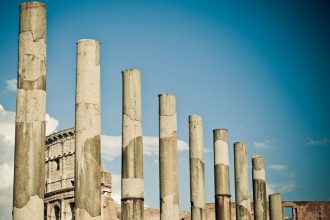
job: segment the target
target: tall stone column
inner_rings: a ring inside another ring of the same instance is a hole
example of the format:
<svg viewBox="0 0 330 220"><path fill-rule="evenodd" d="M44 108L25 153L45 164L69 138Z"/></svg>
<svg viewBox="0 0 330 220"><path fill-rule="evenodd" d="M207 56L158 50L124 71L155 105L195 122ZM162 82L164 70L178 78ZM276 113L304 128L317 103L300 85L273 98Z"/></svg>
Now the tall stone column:
<svg viewBox="0 0 330 220"><path fill-rule="evenodd" d="M75 144L76 148L75 171L75 193L76 219L82 220L89 219L100 220L101 210L101 185L100 142L100 43L91 39L84 39L77 42L77 63L76 96L76 119L75 123L76 131Z"/></svg>
<svg viewBox="0 0 330 220"><path fill-rule="evenodd" d="M282 212L282 202L281 195L280 193L277 193L269 195L269 204L270 216L270 220L281 220L283 219Z"/></svg>
<svg viewBox="0 0 330 220"><path fill-rule="evenodd" d="M215 202L216 220L231 220L230 201L230 190L229 167L228 143L228 129L213 129L214 149L214 163L215 163L214 167L215 189Z"/></svg>
<svg viewBox="0 0 330 220"><path fill-rule="evenodd" d="M123 220L139 220L144 219L143 212L144 214L144 192L143 169L143 154L142 131L141 95L141 86L140 71L136 69L127 69L122 71L123 91L122 124L122 169L121 196L122 200L121 207L122 212L121 213Z"/></svg>
<svg viewBox="0 0 330 220"><path fill-rule="evenodd" d="M15 159L13 207L13 220L29 219L42 220L44 217L44 206L45 168L45 126L46 104L46 9L45 4L37 2L24 2L20 6L19 43L17 87L16 112L15 137Z"/></svg>
<svg viewBox="0 0 330 220"><path fill-rule="evenodd" d="M256 155L252 157L252 165L253 171L252 169L253 181L253 188L254 210L254 219L257 220L266 220L267 216L267 207L266 188L264 162L264 161L263 157L259 155Z"/></svg>
<svg viewBox="0 0 330 220"><path fill-rule="evenodd" d="M179 219L179 209L178 186L178 167L177 144L177 127L176 104L176 99L175 95L171 94L159 94L159 151L160 173L160 220L167 220L171 219L175 220Z"/></svg>
<svg viewBox="0 0 330 220"><path fill-rule="evenodd" d="M249 192L248 171L247 149L245 144L241 142L235 142L234 145L234 162L235 168L234 166L235 172L235 187L236 209L236 219L239 220L250 220L251 218L251 212Z"/></svg>
<svg viewBox="0 0 330 220"><path fill-rule="evenodd" d="M189 134L190 172L190 184L191 206L191 220L206 220L206 215L205 192L205 184L204 161L204 152L203 129L203 124L202 117L197 115L189 115Z"/></svg>

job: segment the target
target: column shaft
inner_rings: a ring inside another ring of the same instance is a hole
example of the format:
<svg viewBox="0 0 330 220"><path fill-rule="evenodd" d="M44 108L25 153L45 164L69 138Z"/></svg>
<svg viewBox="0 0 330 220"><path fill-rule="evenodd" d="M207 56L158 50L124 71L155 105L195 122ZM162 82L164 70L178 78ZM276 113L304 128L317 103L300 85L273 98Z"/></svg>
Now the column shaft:
<svg viewBox="0 0 330 220"><path fill-rule="evenodd" d="M13 219L17 220L30 219L40 220L44 219L44 198L45 176L45 126L46 104L46 11L45 4L37 2L25 2L20 5L19 45L18 60L17 98L16 103L15 146L15 159L13 209Z"/></svg>
<svg viewBox="0 0 330 220"><path fill-rule="evenodd" d="M263 157L259 155L256 155L252 157L252 162L253 188L254 210L254 219L257 220L266 220L267 218L267 207L266 188L264 162L264 161Z"/></svg>
<svg viewBox="0 0 330 220"><path fill-rule="evenodd" d="M195 115L189 115L189 136L190 174L190 184L191 206L191 220L206 220L206 215L205 192L205 184L204 161L204 152L203 129L203 124L202 117Z"/></svg>
<svg viewBox="0 0 330 220"><path fill-rule="evenodd" d="M228 129L213 129L214 149L214 163L215 163L214 167L215 189L215 202L216 220L231 220L230 203L230 190L229 167L228 143Z"/></svg>
<svg viewBox="0 0 330 220"><path fill-rule="evenodd" d="M249 191L248 172L247 149L245 144L240 142L236 142L235 144L234 142L234 154L235 176L235 187L236 209L236 219L239 220L250 220L251 218L251 213L250 202Z"/></svg>
<svg viewBox="0 0 330 220"><path fill-rule="evenodd" d="M144 218L143 214L144 208L144 192L143 169L143 155L142 132L141 94L141 86L140 71L136 69L127 69L122 71L123 89L122 130L122 179L121 186L122 192L121 214L123 220L140 220Z"/></svg>
<svg viewBox="0 0 330 220"><path fill-rule="evenodd" d="M178 173L177 138L177 127L176 104L176 97L171 94L160 94L159 97L159 151L160 173L160 220L167 220L171 219L175 220L179 219L179 209L178 186Z"/></svg>
<svg viewBox="0 0 330 220"><path fill-rule="evenodd" d="M270 220L281 220L283 219L282 212L282 203L281 194L277 193L269 195L269 204L270 216Z"/></svg>
<svg viewBox="0 0 330 220"><path fill-rule="evenodd" d="M87 219L100 219L101 211L101 199L100 195L101 191L100 148L100 43L91 39L84 39L77 42L77 57L76 102L76 132L75 143L76 149L75 172L75 193L76 219L84 220Z"/></svg>

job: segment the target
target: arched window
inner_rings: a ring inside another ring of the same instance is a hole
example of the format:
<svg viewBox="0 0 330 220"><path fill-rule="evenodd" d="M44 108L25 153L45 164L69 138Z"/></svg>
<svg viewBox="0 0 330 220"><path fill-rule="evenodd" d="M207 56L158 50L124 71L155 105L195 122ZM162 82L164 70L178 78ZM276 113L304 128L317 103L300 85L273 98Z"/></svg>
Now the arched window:
<svg viewBox="0 0 330 220"><path fill-rule="evenodd" d="M61 218L61 211L59 206L54 206L55 218L56 220L60 220Z"/></svg>

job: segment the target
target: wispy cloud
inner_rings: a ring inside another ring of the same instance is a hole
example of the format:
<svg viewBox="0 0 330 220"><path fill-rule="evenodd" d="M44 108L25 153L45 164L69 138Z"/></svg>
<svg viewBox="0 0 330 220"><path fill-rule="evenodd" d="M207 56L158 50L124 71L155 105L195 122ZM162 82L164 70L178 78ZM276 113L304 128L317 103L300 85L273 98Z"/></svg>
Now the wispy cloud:
<svg viewBox="0 0 330 220"><path fill-rule="evenodd" d="M122 138L121 136L117 136L101 135L101 142L102 158L108 161L112 161L113 160L117 157L121 155L121 151L122 145L121 147ZM159 152L159 139L158 137L148 136L144 136L143 139L143 154L149 156L157 156ZM178 141L178 151L184 151L188 150L188 145L185 141L179 140Z"/></svg>
<svg viewBox="0 0 330 220"><path fill-rule="evenodd" d="M17 91L17 79L10 79L12 80L8 80L4 81L6 82L6 88L8 91L15 92Z"/></svg>
<svg viewBox="0 0 330 220"><path fill-rule="evenodd" d="M269 149L271 144L272 144L272 142L268 140L264 140L266 141L254 141L253 143L254 147L256 147L258 149Z"/></svg>
<svg viewBox="0 0 330 220"><path fill-rule="evenodd" d="M276 171L283 171L287 169L287 166L283 164L271 164L267 167L270 169Z"/></svg>
<svg viewBox="0 0 330 220"><path fill-rule="evenodd" d="M308 140L306 144L306 145L311 146L330 146L330 139L325 137L318 139L308 138Z"/></svg>
<svg viewBox="0 0 330 220"><path fill-rule="evenodd" d="M267 183L266 188L267 186L267 194L280 193L286 193L294 191L296 189L296 185L295 181L291 180L288 180L288 181L280 183Z"/></svg>

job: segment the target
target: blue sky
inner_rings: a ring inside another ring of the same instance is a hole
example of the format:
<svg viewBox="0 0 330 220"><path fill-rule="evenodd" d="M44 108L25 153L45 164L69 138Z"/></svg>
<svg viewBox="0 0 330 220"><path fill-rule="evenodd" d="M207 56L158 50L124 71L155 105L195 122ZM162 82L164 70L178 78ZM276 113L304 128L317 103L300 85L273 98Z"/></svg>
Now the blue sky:
<svg viewBox="0 0 330 220"><path fill-rule="evenodd" d="M74 126L76 41L82 38L94 38L101 42L102 133L112 140L121 135L121 70L130 67L140 68L142 75L142 94L143 132L145 136L158 137L158 94L168 92L177 94L178 139L188 142L188 114L200 114L204 120L204 128L207 194L207 201L212 202L214 197L212 129L222 127L229 129L232 197L234 201L233 166L233 142L240 140L247 144L249 155L264 154L267 169L266 174L269 191L281 191L285 200L330 200L330 175L327 164L330 154L330 75L330 32L329 5L324 1L278 1L274 2L254 1L219 1L81 1L48 0L47 8L47 112L58 124L57 130ZM4 132L6 117L15 111L16 93L10 90L10 80L15 79L17 74L18 8L20 1L2 1L0 17L0 104L3 108L1 121ZM158 156L153 144L156 140L151 138L151 152L146 152L144 169L146 193L145 203L149 206L159 207L158 176ZM189 209L189 164L187 147L182 141L182 149L179 154L180 209ZM104 166L116 175L120 174L120 156L107 149L103 157ZM4 144L0 148L8 157L0 159L0 169L13 162ZM8 199L10 186L4 185L0 190L2 200ZM8 132L0 134L4 140ZM111 148L110 143L102 143Z"/></svg>

